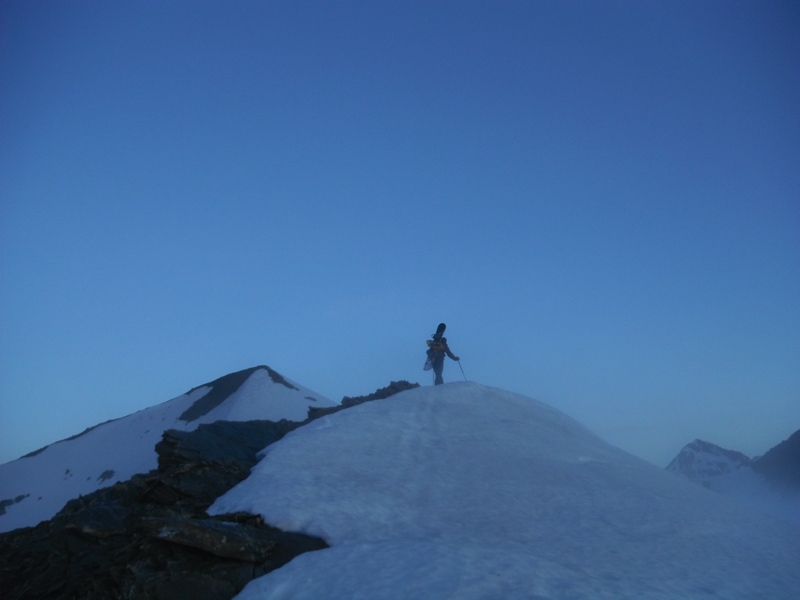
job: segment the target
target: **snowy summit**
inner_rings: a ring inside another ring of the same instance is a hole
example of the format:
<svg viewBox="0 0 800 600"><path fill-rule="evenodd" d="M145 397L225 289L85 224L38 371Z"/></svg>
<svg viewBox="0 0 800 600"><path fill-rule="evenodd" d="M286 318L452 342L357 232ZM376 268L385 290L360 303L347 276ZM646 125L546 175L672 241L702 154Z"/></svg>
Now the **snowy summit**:
<svg viewBox="0 0 800 600"><path fill-rule="evenodd" d="M332 547L301 555L286 566L251 582L236 598L241 600L345 598L394 599L621 599L747 599L794 600L800 596L800 528L761 515L610 446L571 418L530 398L469 382L411 390L318 419L269 446L250 477L218 499L209 511L218 514L236 511L260 513L271 526L323 537Z"/></svg>
<svg viewBox="0 0 800 600"><path fill-rule="evenodd" d="M52 517L70 500L157 468L156 446L166 429L192 431L200 425L217 421L282 420L302 421L306 419L309 406L328 407L337 404L289 380L267 366L259 366L227 375L156 406L93 427L76 436L50 445L25 457L0 465L0 533L35 524Z"/></svg>

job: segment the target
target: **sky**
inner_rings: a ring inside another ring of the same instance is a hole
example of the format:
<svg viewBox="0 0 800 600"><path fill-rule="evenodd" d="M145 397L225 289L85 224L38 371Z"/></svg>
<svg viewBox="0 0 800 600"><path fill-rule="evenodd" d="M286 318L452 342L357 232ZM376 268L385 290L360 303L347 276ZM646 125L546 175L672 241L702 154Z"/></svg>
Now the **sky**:
<svg viewBox="0 0 800 600"><path fill-rule="evenodd" d="M5 462L95 424L158 404L227 373L262 364L331 399L366 394L397 379L432 384L423 367L426 340L443 320L452 350L463 360L445 366L445 381L470 380L524 394L561 409L618 447L663 467L695 437L756 456L800 429L800 9L792 1L451 1L418 2L204 1L59 2L8 0L0 4L0 461Z"/></svg>

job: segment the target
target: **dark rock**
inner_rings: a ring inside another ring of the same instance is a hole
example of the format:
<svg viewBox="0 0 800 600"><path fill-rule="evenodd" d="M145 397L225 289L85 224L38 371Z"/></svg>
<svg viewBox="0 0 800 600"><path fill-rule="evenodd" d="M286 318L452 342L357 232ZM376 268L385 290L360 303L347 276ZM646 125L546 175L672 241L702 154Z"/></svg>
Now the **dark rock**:
<svg viewBox="0 0 800 600"><path fill-rule="evenodd" d="M369 395L356 397L349 397L345 396L339 406L325 408L309 407L308 411L309 417L309 421L354 406L367 402L386 398L403 391L420 387L418 383L411 383L405 380L396 382L390 382L390 385L379 389Z"/></svg>
<svg viewBox="0 0 800 600"><path fill-rule="evenodd" d="M195 402L185 411L179 416L179 420L190 422L195 420L207 414L212 410L220 405L229 397L238 390L253 373L263 367L254 367L248 369L229 374L219 378L212 382L193 388L186 393L189 394L202 387L211 387L211 390Z"/></svg>
<svg viewBox="0 0 800 600"><path fill-rule="evenodd" d="M6 511L5 508L14 504L22 501L30 496L30 494L24 494L16 497L12 499L5 499L0 501L0 516L5 514Z"/></svg>
<svg viewBox="0 0 800 600"><path fill-rule="evenodd" d="M97 480L101 482L107 481L115 476L115 474L114 470L104 470L98 477Z"/></svg>
<svg viewBox="0 0 800 600"><path fill-rule="evenodd" d="M86 536L101 538L117 535L124 535L127 530L126 523L127 511L122 504L103 497L96 504L87 506L84 510L77 510L75 515L65 524L65 528L78 532Z"/></svg>
<svg viewBox="0 0 800 600"><path fill-rule="evenodd" d="M326 547L322 540L285 533L261 524L260 518L249 515L208 516L205 511L216 498L247 476L261 446L252 442L250 449L217 454L215 460L203 460L192 454L196 460L181 462L175 457L165 463L171 465L70 501L55 517L32 528L24 528L0 535L0 587L6 600L139 598L144 599L210 598L222 600L232 598L253 578L280 567L299 553ZM231 435L230 423L218 427Z"/></svg>
<svg viewBox="0 0 800 600"><path fill-rule="evenodd" d="M363 403L363 402L387 398L400 392L420 387L418 383L413 384L405 380L395 382L390 382L390 385L379 389L370 395L357 397L344 397L342 401L343 406L348 407Z"/></svg>
<svg viewBox="0 0 800 600"><path fill-rule="evenodd" d="M210 600L227 600L234 596L238 587L226 581L230 577L230 573L225 573L225 577L220 577L220 573L197 573L191 570L181 573L174 572L175 566L173 565L171 573L166 577L160 578L152 586L152 597L161 600L195 600L199 599Z"/></svg>
<svg viewBox="0 0 800 600"><path fill-rule="evenodd" d="M292 390L299 391L299 388L291 384L279 373L269 367L265 365L261 367L266 370L270 376L274 383L282 385Z"/></svg>
<svg viewBox="0 0 800 600"><path fill-rule="evenodd" d="M309 418L304 423L259 421L202 425L192 432L167 431L157 446L159 469L68 502L54 518L36 526L0 534L0 585L3 600L87 600L132 598L147 600L230 600L251 580L282 566L299 554L328 547L323 540L266 526L257 515L242 514L210 516L205 512L215 499L247 477L260 451L292 430L322 415L419 386L405 382L395 382L368 396L344 399L342 406L331 410L309 409ZM227 392L247 380L244 374L217 385Z"/></svg>
<svg viewBox="0 0 800 600"><path fill-rule="evenodd" d="M298 427L300 423L284 420L277 422L260 420L258 421L236 422L218 421L212 424L202 425L190 432L169 430L164 433L162 439L155 448L159 458L159 469L166 470L172 466L202 459L207 461L238 462L250 468L257 462L256 454L266 446L280 439L288 432Z"/></svg>
<svg viewBox="0 0 800 600"><path fill-rule="evenodd" d="M753 460L752 465L753 470L760 474L775 487L792 490L800 489L800 429L788 438L771 449L762 456Z"/></svg>
<svg viewBox="0 0 800 600"><path fill-rule="evenodd" d="M267 529L250 527L241 524L208 519L190 519L146 517L138 520L138 525L150 537L199 549L220 557L255 563L265 561L271 554L277 542Z"/></svg>

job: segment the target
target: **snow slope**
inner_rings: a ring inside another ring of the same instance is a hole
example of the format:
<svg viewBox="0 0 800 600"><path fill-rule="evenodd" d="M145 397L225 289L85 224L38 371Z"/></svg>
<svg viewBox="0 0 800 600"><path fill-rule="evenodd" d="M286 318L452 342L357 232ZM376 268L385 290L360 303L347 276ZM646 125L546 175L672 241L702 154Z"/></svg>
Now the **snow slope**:
<svg viewBox="0 0 800 600"><path fill-rule="evenodd" d="M750 511L607 444L571 418L530 398L472 383L456 383L412 390L315 420L269 447L249 478L217 500L209 512L222 513L240 510L260 513L273 526L323 537L332 548L299 556L284 567L250 583L237 598L241 600L345 598L384 599L661 599L794 600L800 596L800 529Z"/></svg>
<svg viewBox="0 0 800 600"><path fill-rule="evenodd" d="M223 420L244 421L258 419L304 421L309 406L331 406L335 403L286 379L268 367L256 367L225 376L164 403L94 427L75 437L55 443L31 455L0 465L0 498L5 514L0 514L0 533L24 526L32 526L55 515L69 500L158 467L155 447L166 429L193 430L200 424Z"/></svg>

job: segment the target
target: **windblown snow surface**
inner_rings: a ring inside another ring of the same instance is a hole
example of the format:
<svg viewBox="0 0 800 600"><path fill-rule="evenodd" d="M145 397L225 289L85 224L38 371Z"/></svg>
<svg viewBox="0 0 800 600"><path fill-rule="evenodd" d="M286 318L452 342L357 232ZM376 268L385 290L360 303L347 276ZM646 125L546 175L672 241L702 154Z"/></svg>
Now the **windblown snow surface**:
<svg viewBox="0 0 800 600"><path fill-rule="evenodd" d="M0 511L0 532L37 524L54 516L70 500L157 468L156 446L166 429L193 430L202 424L219 420L242 421L261 419L304 421L310 406L334 406L334 402L287 380L267 367L255 367L228 375L161 404L94 427L79 435L53 444L34 454L0 465L0 498L5 512Z"/></svg>
<svg viewBox="0 0 800 600"><path fill-rule="evenodd" d="M237 596L238 600L401 599L711 599L796 600L800 595L800 529L738 505L607 444L571 418L533 399L471 383L456 383L413 390L327 416L293 432L267 449L250 477L216 501L210 512L248 511L260 514L273 526L323 537L332 547L300 556L282 568L253 581Z"/></svg>

